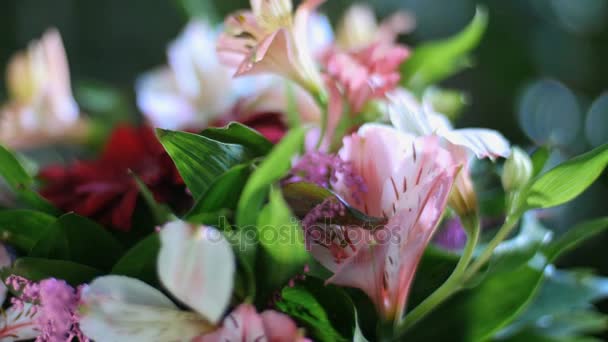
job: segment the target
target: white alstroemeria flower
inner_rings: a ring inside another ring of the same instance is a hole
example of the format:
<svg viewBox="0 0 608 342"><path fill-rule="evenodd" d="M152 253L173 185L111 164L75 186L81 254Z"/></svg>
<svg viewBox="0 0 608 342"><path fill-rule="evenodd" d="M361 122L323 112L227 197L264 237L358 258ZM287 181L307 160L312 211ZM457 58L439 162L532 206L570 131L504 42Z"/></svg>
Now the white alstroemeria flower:
<svg viewBox="0 0 608 342"><path fill-rule="evenodd" d="M80 310L81 314L80 327L86 336L98 342L127 340L132 341L191 341L196 337L214 331L230 301L236 264L234 256L230 245L218 231L209 227L195 227L181 221L167 223L161 232L161 248L158 258L158 271L161 282L174 297L195 311L189 312L181 310L164 294L139 280L122 276L105 276L96 279L83 291Z"/></svg>
<svg viewBox="0 0 608 342"><path fill-rule="evenodd" d="M510 153L510 145L507 139L503 135L496 131L488 129L476 128L454 129L447 118L442 114L435 112L429 101L418 102L412 94L403 89L398 89L389 95L389 101L388 110L391 122L394 126L402 131L422 136L434 134L442 137L452 144L463 147L474 154L478 159L487 158L508 157Z"/></svg>
<svg viewBox="0 0 608 342"><path fill-rule="evenodd" d="M251 76L233 80L234 69L222 65L215 53L216 42L220 32L203 21L191 21L184 30L168 47L168 65L153 70L141 76L136 82L137 104L139 108L153 126L166 129L201 129L230 108L238 97L251 95L261 88L269 84L269 78Z"/></svg>

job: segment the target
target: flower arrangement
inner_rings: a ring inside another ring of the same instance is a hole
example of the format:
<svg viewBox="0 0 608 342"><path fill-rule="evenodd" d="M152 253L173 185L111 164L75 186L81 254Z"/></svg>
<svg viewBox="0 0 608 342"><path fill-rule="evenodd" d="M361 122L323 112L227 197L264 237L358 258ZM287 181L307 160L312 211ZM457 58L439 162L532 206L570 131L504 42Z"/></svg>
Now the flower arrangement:
<svg viewBox="0 0 608 342"><path fill-rule="evenodd" d="M290 0L250 0L251 9L229 15L219 29L204 20L193 20L168 48L167 65L148 72L136 81L137 105L145 120L140 126L121 124L112 128L96 158L37 167L22 152L52 144L83 145L99 134L99 122L82 113L72 94L68 62L59 31L50 30L11 60L6 71L10 98L0 111L0 172L5 200L0 215L1 314L0 340L73 341L445 341L582 341L585 335L603 330L607 318L590 304L608 294L605 278L555 267L558 257L608 228L608 218L584 222L558 237L542 225L542 213L576 198L598 178L608 164L607 144L552 168L545 167L550 148L541 146L531 155L510 143L500 132L479 128L454 128L449 114L458 110L457 91L439 88L437 84L465 67L463 61L481 38L488 17L481 7L469 25L455 37L411 47L398 42L416 24L411 14L399 11L378 24L371 9L361 4L349 8L334 33L327 18L318 9L324 0L304 0L296 9ZM479 195L486 188L478 179L495 176L499 186L490 200Z"/></svg>

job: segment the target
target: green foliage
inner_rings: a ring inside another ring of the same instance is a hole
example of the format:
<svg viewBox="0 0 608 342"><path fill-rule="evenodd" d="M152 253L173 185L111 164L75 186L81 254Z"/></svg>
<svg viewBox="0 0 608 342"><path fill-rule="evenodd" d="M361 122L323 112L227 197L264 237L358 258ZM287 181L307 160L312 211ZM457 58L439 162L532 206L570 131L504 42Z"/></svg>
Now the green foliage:
<svg viewBox="0 0 608 342"><path fill-rule="evenodd" d="M566 162L556 167L540 176L534 181L529 190L527 200L527 206L530 208L547 208L557 206L565 203L575 198L588 188L602 173L608 164L608 143L591 151Z"/></svg>
<svg viewBox="0 0 608 342"><path fill-rule="evenodd" d="M221 128L210 127L204 130L201 135L213 140L228 144L236 144L244 146L248 149L251 154L257 157L265 156L273 148L273 144L258 132L244 125L237 122L233 122L226 126Z"/></svg>
<svg viewBox="0 0 608 342"><path fill-rule="evenodd" d="M254 157L245 146L241 145L224 143L199 135L188 133L157 129L157 134L162 144L175 163L178 170L195 199L200 198L209 188L216 179L231 168L237 165L250 160Z"/></svg>
<svg viewBox="0 0 608 342"><path fill-rule="evenodd" d="M521 314L533 300L543 280L546 266L562 254L577 246L584 241L594 236L608 227L607 219L600 219L574 227L568 234L550 243L539 248L539 253L530 256L529 260L521 260L522 252L514 248L510 254L521 262L510 263L508 254L502 256L502 262L514 265L508 268L500 268L500 272L490 272L476 285L455 295L428 316L411 328L405 338L409 340L444 340L475 341L487 339L509 324ZM441 329L435 328L441 325Z"/></svg>
<svg viewBox="0 0 608 342"><path fill-rule="evenodd" d="M481 39L487 26L488 17L485 9L478 6L476 14L471 23L462 31L456 35L444 40L429 42L417 46L412 55L403 65L401 69L402 81L402 85L420 94L429 86L438 82L458 72L464 68L470 65L467 54L476 47Z"/></svg>
<svg viewBox="0 0 608 342"><path fill-rule="evenodd" d="M352 302L342 289L332 286L326 286L319 280L309 278L304 282L291 287L285 287L281 293L282 299L276 304L278 309L292 317L307 329L307 335L316 341L324 342L345 341L352 340L357 327L355 310Z"/></svg>
<svg viewBox="0 0 608 342"><path fill-rule="evenodd" d="M29 210L8 210L4 211L0 211L0 235L4 241L26 253L30 252L36 243L43 238L56 220L56 218L45 213Z"/></svg>
<svg viewBox="0 0 608 342"><path fill-rule="evenodd" d="M306 128L300 128L292 129L272 151L268 155L264 161L258 166L249 179L238 202L236 221L237 225L242 226L251 226L255 225L257 217L261 209L270 186L286 175L291 166L291 160L294 155L302 150Z"/></svg>
<svg viewBox="0 0 608 342"><path fill-rule="evenodd" d="M66 214L55 221L48 229L44 235L40 238L32 248L28 256L35 257L70 261L83 264L103 270L109 270L122 254L123 248L119 242L103 227L90 220L75 214Z"/></svg>
<svg viewBox="0 0 608 342"><path fill-rule="evenodd" d="M114 274L127 276L141 280L149 284L154 285L158 284L157 269L157 258L160 248L160 240L157 233L152 233L151 235L141 241L124 254L112 268L111 273Z"/></svg>
<svg viewBox="0 0 608 342"><path fill-rule="evenodd" d="M59 214L59 211L52 205L38 194L34 189L35 183L33 178L29 175L13 153L0 145L0 177L2 177L11 190L17 195L18 199L30 208L53 215Z"/></svg>
<svg viewBox="0 0 608 342"><path fill-rule="evenodd" d="M95 268L70 261L60 260L55 260L40 258L25 257L16 260L12 266L1 271L3 280L10 275L16 275L21 276L33 281L38 281L52 277L64 280L73 286L75 286L89 282L96 277L103 275L102 271Z"/></svg>
<svg viewBox="0 0 608 342"><path fill-rule="evenodd" d="M258 256L261 273L257 279L263 283L258 285L258 289L270 289L270 292L286 284L288 280L297 274L303 272L305 262L308 260L308 254L305 247L302 229L292 214L280 191L276 189L271 189L269 197L269 202L261 211L257 221L257 225L259 240L263 250Z"/></svg>

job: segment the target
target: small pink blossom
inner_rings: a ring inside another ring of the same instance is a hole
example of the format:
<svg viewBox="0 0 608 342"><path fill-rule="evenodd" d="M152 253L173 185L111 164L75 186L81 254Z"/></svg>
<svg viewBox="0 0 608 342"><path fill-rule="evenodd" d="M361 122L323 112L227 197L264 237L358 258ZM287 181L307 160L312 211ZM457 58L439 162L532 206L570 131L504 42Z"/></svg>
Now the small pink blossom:
<svg viewBox="0 0 608 342"><path fill-rule="evenodd" d="M333 78L344 93L353 112L358 114L367 102L372 99L384 97L386 93L395 89L400 79L399 67L409 55L409 51L405 46L389 44L374 43L360 50L346 52L335 49L329 51L323 59L324 64L327 74Z"/></svg>

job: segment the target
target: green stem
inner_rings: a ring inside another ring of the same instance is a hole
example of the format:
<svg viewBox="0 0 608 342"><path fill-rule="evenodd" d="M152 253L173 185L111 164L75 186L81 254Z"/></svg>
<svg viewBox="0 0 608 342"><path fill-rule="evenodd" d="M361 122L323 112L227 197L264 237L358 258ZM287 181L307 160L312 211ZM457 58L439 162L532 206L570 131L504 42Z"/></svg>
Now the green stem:
<svg viewBox="0 0 608 342"><path fill-rule="evenodd" d="M503 225L498 232L486 247L482 253L471 265L467 271L464 276L464 280L468 280L478 272L491 258L495 249L500 243L504 241L513 230L520 219L523 213L519 210L508 215Z"/></svg>
<svg viewBox="0 0 608 342"><path fill-rule="evenodd" d="M463 253L456 267L448 279L428 297L408 314L406 315L404 320L397 327L395 336L399 337L403 335L407 330L421 319L432 311L440 304L461 288L463 278L466 270L473 256L474 251L479 239L480 231L480 223L479 219L476 215L468 219L463 219L463 223L469 234Z"/></svg>
<svg viewBox="0 0 608 342"><path fill-rule="evenodd" d="M329 124L328 103L326 96L323 94L316 93L314 97L320 109L322 114L321 123L321 130L319 138L316 147L317 151L321 146L325 135L326 135L328 124Z"/></svg>

